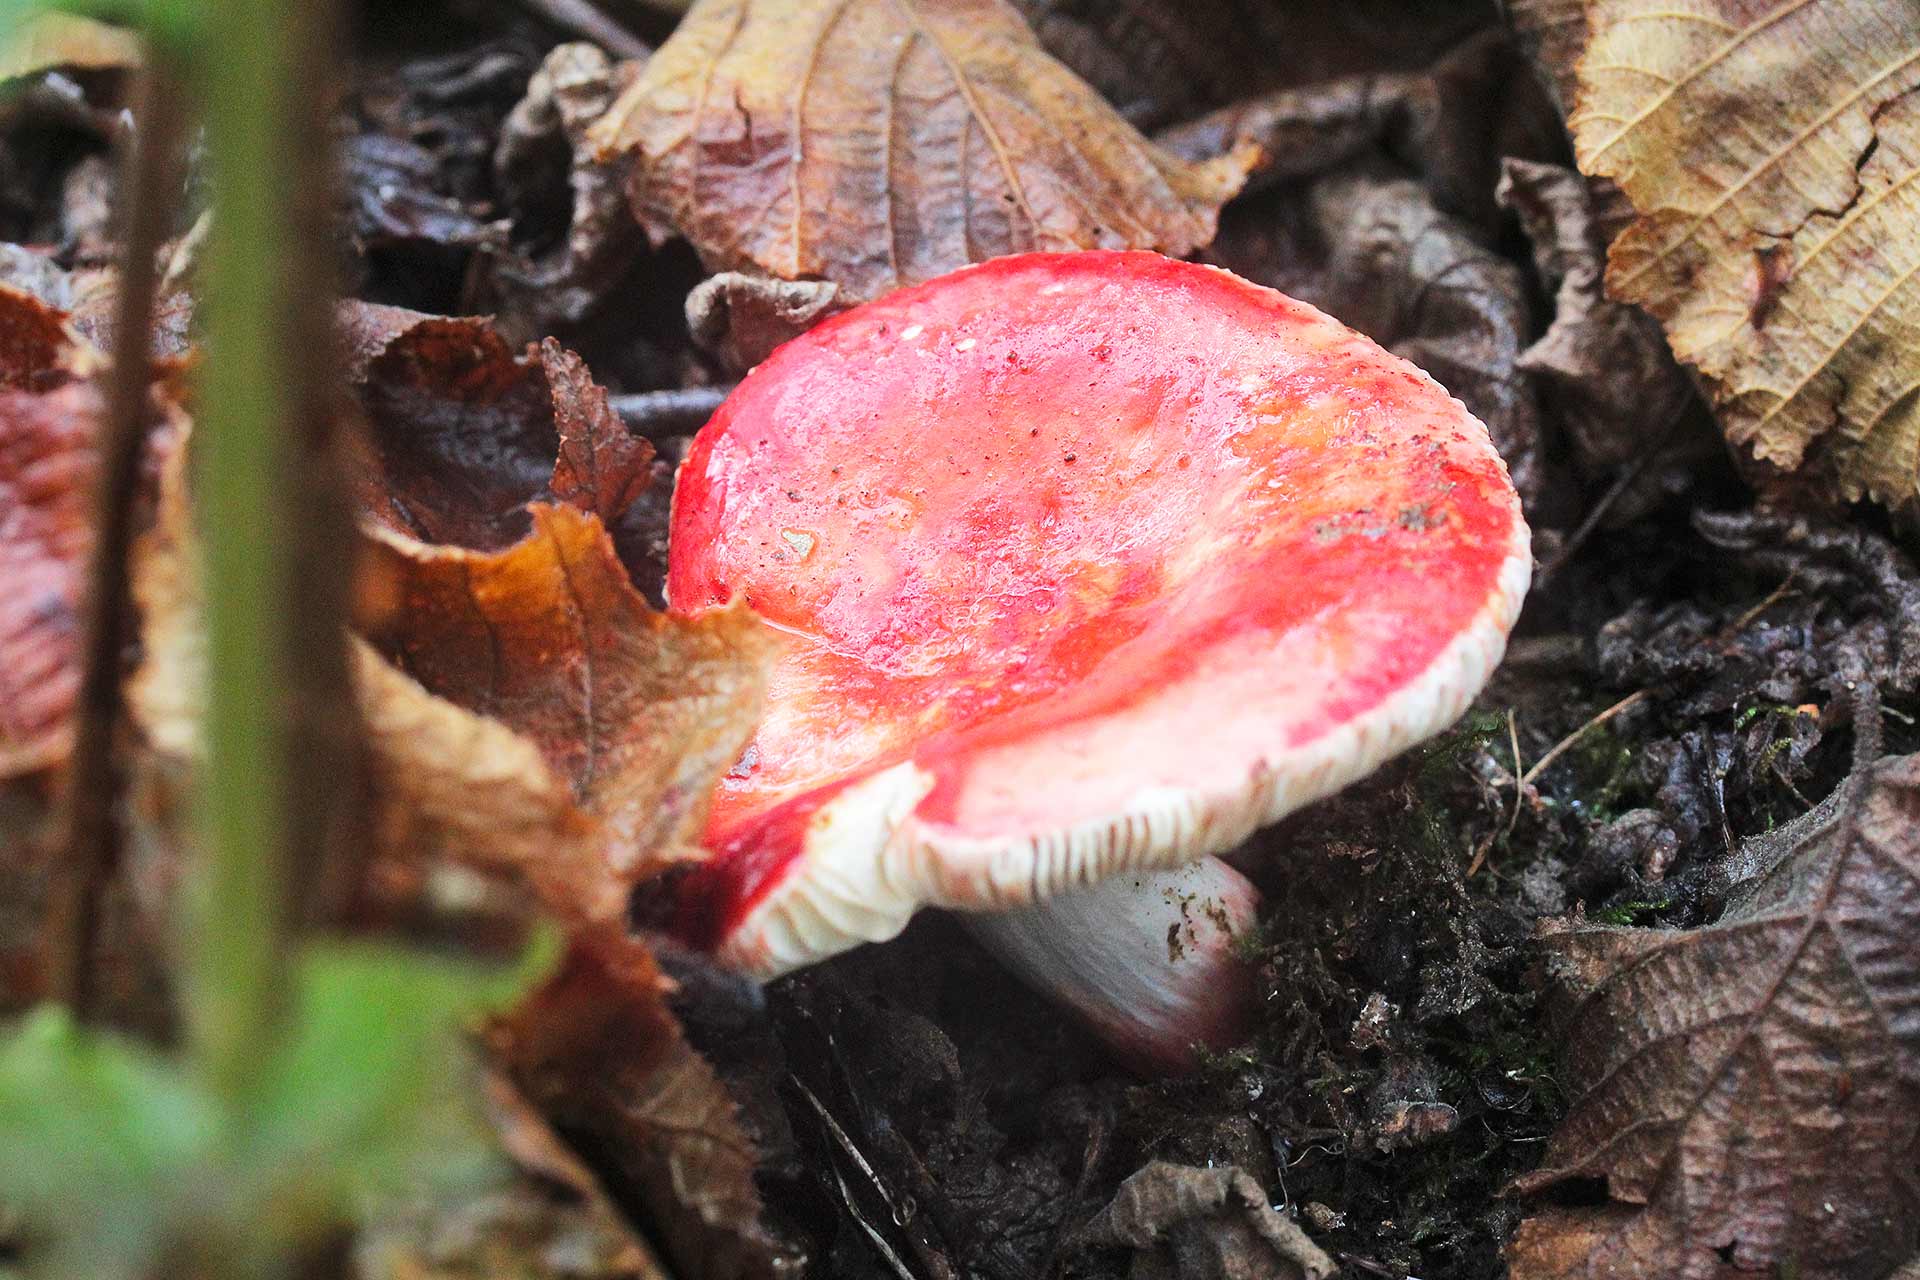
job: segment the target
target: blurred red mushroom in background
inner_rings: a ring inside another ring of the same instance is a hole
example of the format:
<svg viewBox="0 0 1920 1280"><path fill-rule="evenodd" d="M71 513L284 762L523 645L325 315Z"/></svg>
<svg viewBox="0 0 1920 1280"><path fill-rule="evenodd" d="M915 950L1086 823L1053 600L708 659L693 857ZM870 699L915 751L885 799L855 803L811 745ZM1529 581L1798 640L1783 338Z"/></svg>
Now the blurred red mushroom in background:
<svg viewBox="0 0 1920 1280"><path fill-rule="evenodd" d="M1505 468L1481 424L1424 373L1313 308L1219 270L1144 253L1088 252L999 258L846 312L778 350L745 380L698 435L676 481L668 585L672 608L692 612L740 594L787 639L758 734L716 795L706 840L713 856L681 882L677 930L739 969L766 978L900 930L921 904L984 912L974 927L1027 981L1059 994L1136 1063L1172 1068L1239 1035L1250 978L1230 946L1258 908L1251 884L1211 856L1455 721L1498 663L1531 574L1527 529Z"/></svg>

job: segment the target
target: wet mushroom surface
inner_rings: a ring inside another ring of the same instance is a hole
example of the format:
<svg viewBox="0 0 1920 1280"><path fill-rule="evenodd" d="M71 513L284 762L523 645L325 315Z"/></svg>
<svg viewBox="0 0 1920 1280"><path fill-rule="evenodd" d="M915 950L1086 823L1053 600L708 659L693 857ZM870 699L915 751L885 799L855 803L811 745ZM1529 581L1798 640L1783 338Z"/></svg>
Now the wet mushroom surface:
<svg viewBox="0 0 1920 1280"><path fill-rule="evenodd" d="M1483 427L1426 375L1313 308L1215 269L1140 252L1005 257L893 295L825 323L757 367L696 438L677 478L667 591L673 608L687 612L741 598L785 638L758 733L717 790L706 839L715 856L685 882L682 933L745 971L770 976L860 942L893 936L921 903L980 909L1032 903L1121 871L1191 863L1362 774L1456 719L1499 659L1532 566L1518 500Z"/></svg>

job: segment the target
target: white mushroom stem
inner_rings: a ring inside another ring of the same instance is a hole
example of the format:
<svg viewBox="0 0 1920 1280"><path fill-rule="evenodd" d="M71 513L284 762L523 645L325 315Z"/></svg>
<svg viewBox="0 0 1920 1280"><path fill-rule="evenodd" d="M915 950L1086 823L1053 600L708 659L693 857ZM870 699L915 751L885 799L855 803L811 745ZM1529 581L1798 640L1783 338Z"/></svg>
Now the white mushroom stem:
<svg viewBox="0 0 1920 1280"><path fill-rule="evenodd" d="M1176 868L1118 873L1095 885L1008 912L962 916L981 943L1027 984L1074 1010L1098 1035L1138 1066L1157 1071L1187 1070L1196 1064L1196 1047L1221 1051L1240 1041L1250 1021L1256 990L1255 975L1234 942L1254 928L1260 893L1244 876L1216 857Z"/></svg>

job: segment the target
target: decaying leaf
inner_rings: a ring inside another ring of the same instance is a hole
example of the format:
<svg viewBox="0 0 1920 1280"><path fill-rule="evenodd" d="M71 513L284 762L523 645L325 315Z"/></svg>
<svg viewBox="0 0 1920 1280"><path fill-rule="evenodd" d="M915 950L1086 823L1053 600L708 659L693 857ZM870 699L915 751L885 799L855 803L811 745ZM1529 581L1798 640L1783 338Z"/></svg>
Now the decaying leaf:
<svg viewBox="0 0 1920 1280"><path fill-rule="evenodd" d="M92 385L78 382L42 395L10 388L0 389L0 581L6 584L0 595L0 777L46 766L64 755L80 673L76 660L84 566L92 543L91 514L95 462L93 432L102 408Z"/></svg>
<svg viewBox="0 0 1920 1280"><path fill-rule="evenodd" d="M669 1280L665 1272L593 1174L553 1132L547 1121L500 1074L490 1072L485 1081L487 1109L502 1148L514 1164L484 1186L462 1188L458 1195L416 1195L391 1201L355 1234L352 1275L357 1280L563 1280Z"/></svg>
<svg viewBox="0 0 1920 1280"><path fill-rule="evenodd" d="M687 620L651 612L626 579L600 523L570 507L539 508L534 533L498 555L429 547L389 534L374 542L375 576L400 608L367 621L373 639L415 672L405 675L370 645L355 644L353 673L378 790L377 820L385 853L410 862L442 856L522 876L554 911L580 919L617 918L631 884L693 843L713 780L732 762L757 716L765 636L744 606ZM182 505L171 498L137 562L135 590L145 621L145 660L129 684L129 698L153 744L178 757L195 756L206 658Z"/></svg>
<svg viewBox="0 0 1920 1280"><path fill-rule="evenodd" d="M644 947L612 932L591 932L576 939L560 971L520 1009L495 1023L488 1042L519 1088L565 1131L595 1134L600 1176L636 1192L651 1214L676 1272L693 1280L746 1280L787 1275L795 1266L761 1224L761 1201L753 1182L755 1150L738 1126L733 1103L707 1063L687 1044L664 1001L666 984Z"/></svg>
<svg viewBox="0 0 1920 1280"><path fill-rule="evenodd" d="M765 359L777 347L800 334L840 307L838 285L830 281L807 280L789 281L731 271L715 273L689 292L686 302L686 316L690 333L696 343L730 369L743 373Z"/></svg>
<svg viewBox="0 0 1920 1280"><path fill-rule="evenodd" d="M843 302L857 302L987 257L1030 249L1150 248L1181 255L1211 240L1218 208L1239 188L1250 156L1240 154L1191 165L1155 148L1083 82L1045 52L1007 0L803 0L700 0L593 133L604 149L636 154L634 207L655 239L684 234L711 270L758 270L782 279L823 278L841 285Z"/></svg>
<svg viewBox="0 0 1920 1280"><path fill-rule="evenodd" d="M1920 946L1920 756L1890 757L1857 772L1826 805L1746 849L1751 861L1772 864L1737 888L1720 922L1685 931L1600 927L1576 920L1548 926L1545 941L1565 1032L1562 1081L1574 1094L1573 1110L1551 1142L1543 1167L1518 1185L1529 1192L1572 1178L1604 1178L1613 1203L1600 1208L1550 1208L1524 1225L1510 1252L1514 1280L1635 1275L1701 1278L1767 1273L1837 1280L1880 1276L1913 1251L1920 1210Z"/></svg>
<svg viewBox="0 0 1920 1280"><path fill-rule="evenodd" d="M105 408L101 392L89 376L101 367L100 353L74 332L69 314L31 295L0 284L0 585L0 766L0 778L42 769L64 760L70 735L69 719L79 684L80 611L87 557L93 544L92 507L97 464L96 437Z"/></svg>
<svg viewBox="0 0 1920 1280"><path fill-rule="evenodd" d="M492 285L502 298L502 322L515 324L531 335L578 324L617 289L644 248L644 239L629 213L625 191L631 163L601 161L586 136L592 122L602 116L638 70L632 63L615 64L595 45L577 41L552 48L526 87L526 93L503 123L493 159L496 178L507 208L530 210L529 220L564 225L564 234L540 238L523 248L510 245L497 261ZM565 192L572 197L563 219L555 195Z"/></svg>
<svg viewBox="0 0 1920 1280"><path fill-rule="evenodd" d="M1078 1233L1081 1243L1098 1247L1127 1247L1136 1251L1130 1275L1137 1280L1324 1280L1336 1270L1333 1261L1290 1219L1273 1210L1261 1185L1238 1167L1197 1168L1155 1161L1126 1179L1110 1204Z"/></svg>
<svg viewBox="0 0 1920 1280"><path fill-rule="evenodd" d="M355 642L352 659L362 723L372 757L380 853L413 863L444 857L521 877L560 915L591 920L618 917L633 882L695 846L712 782L733 762L757 718L770 636L743 605L686 617L652 611L633 584L598 513L623 514L649 479L650 446L627 432L577 358L549 341L517 360L485 324L368 307L349 312L350 369L374 427L372 451L355 471L365 529L358 623L368 643ZM143 662L129 693L151 741L174 756L194 756L204 665L189 525L177 467L164 485L162 522L139 556L135 587L145 621Z"/></svg>
<svg viewBox="0 0 1920 1280"><path fill-rule="evenodd" d="M597 888L594 917L618 912L619 894L664 857L682 855L696 845L712 783L732 764L757 720L769 634L743 604L688 618L652 611L632 584L599 520L570 506L534 504L528 538L496 554L433 546L386 532L372 542L372 574L390 584L392 607L363 623L370 639L428 692L530 743L592 821L602 874L574 885L576 895Z"/></svg>
<svg viewBox="0 0 1920 1280"><path fill-rule="evenodd" d="M1576 63L1587 39L1586 0L1506 0L1505 7L1523 49L1538 67L1563 113L1570 108L1577 95Z"/></svg>
<svg viewBox="0 0 1920 1280"><path fill-rule="evenodd" d="M1692 387L1674 360L1656 322L1636 308L1605 299L1601 282L1607 246L1616 228L1591 179L1559 166L1508 158L1497 190L1501 202L1516 213L1532 245L1537 271L1554 293L1554 316L1546 332L1518 356L1517 367L1539 387L1544 399L1558 410L1580 463L1589 468L1629 463L1657 444L1660 431L1675 419L1692 394Z"/></svg>
<svg viewBox="0 0 1920 1280"><path fill-rule="evenodd" d="M7 284L0 284L0 386L22 389L40 389L93 372L99 368L98 354L78 338L65 312L34 295Z"/></svg>
<svg viewBox="0 0 1920 1280"><path fill-rule="evenodd" d="M1920 80L1920 6L1876 0L1809 0L1785 5L1725 0L1677 8L1665 0L1600 0L1589 7L1590 39L1579 65L1580 95L1570 122L1582 171L1615 179L1641 215L1612 246L1606 279L1611 296L1643 305L1662 321L1677 356L1698 369L1729 439L1763 464L1789 472L1807 465L1848 499L1866 495L1896 508L1920 495L1920 293Z"/></svg>
<svg viewBox="0 0 1920 1280"><path fill-rule="evenodd" d="M606 916L619 911L620 897L595 840L595 825L580 808L567 781L552 770L533 743L501 723L433 695L357 638L352 653L354 677L381 803L375 813L381 847L402 852L409 862L458 861L521 875L544 901L563 905L584 915Z"/></svg>
<svg viewBox="0 0 1920 1280"><path fill-rule="evenodd" d="M343 309L342 326L348 349L348 374L368 418L371 449L353 470L353 488L365 512L383 526L424 541L481 550L499 550L522 538L529 527L525 504L534 500L565 501L614 525L651 480L652 447L627 431L578 357L548 338L517 355L484 318L431 316L389 307L355 303Z"/></svg>
<svg viewBox="0 0 1920 1280"><path fill-rule="evenodd" d="M1296 87L1354 74L1413 70L1498 19L1495 8L1469 4L1408 5L1399 0L1344 0L1340 3L1265 5L1216 0L1014 0L1047 49L1119 107L1129 120L1148 131L1253 93Z"/></svg>
<svg viewBox="0 0 1920 1280"><path fill-rule="evenodd" d="M1509 34L1496 28L1474 35L1418 71L1353 74L1248 98L1157 134L1156 141L1192 161L1238 149L1257 157L1249 177L1249 190L1345 167L1364 168L1368 157L1379 157L1426 184L1441 209L1491 236L1500 223L1492 195L1500 156L1556 157L1565 145L1560 121Z"/></svg>

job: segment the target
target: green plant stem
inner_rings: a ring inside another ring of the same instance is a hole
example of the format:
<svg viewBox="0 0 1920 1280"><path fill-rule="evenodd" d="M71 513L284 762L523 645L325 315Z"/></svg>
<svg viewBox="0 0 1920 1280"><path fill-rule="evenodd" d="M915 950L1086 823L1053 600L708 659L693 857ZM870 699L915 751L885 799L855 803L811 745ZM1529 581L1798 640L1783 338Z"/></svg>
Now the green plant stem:
<svg viewBox="0 0 1920 1280"><path fill-rule="evenodd" d="M205 29L219 39L217 56L201 54L199 82L213 182L215 213L206 257L202 308L208 353L198 411L196 492L204 558L209 674L205 758L200 797L204 853L186 933L187 1019L196 1066L228 1097L244 1098L275 1041L291 940L288 887L294 846L289 705L298 628L329 623L296 617L293 567L303 418L313 405L311 335L302 314L315 305L303 264L317 251L301 206L328 182L303 145L316 105L305 74L325 4L301 0L208 0Z"/></svg>

